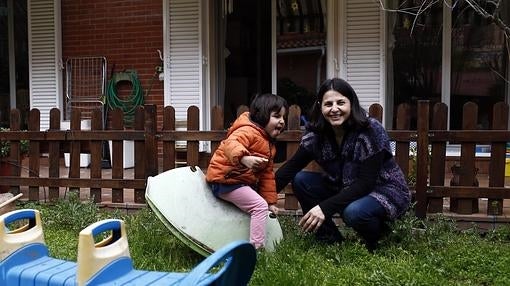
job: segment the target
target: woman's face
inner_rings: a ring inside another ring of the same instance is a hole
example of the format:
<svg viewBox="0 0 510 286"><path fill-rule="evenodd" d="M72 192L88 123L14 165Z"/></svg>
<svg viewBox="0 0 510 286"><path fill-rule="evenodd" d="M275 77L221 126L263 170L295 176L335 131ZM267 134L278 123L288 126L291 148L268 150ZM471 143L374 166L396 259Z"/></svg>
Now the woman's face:
<svg viewBox="0 0 510 286"><path fill-rule="evenodd" d="M268 133L270 137L275 138L282 132L285 126L284 116L286 112L286 111L285 107L282 107L279 112L271 112L271 114L268 122L264 129Z"/></svg>
<svg viewBox="0 0 510 286"><path fill-rule="evenodd" d="M338 92L334 90L329 90L324 94L323 99L321 103L321 110L324 117L333 127L340 126L347 121L351 114L351 103L349 99Z"/></svg>

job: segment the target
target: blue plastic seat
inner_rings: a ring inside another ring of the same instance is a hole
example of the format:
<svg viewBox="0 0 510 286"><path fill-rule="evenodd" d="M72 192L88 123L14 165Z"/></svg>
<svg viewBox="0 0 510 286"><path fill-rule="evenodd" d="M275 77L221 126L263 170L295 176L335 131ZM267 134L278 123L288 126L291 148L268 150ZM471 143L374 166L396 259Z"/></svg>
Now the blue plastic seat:
<svg viewBox="0 0 510 286"><path fill-rule="evenodd" d="M134 270L131 259L123 258L116 260L104 268L93 277L89 281L87 285L247 285L252 276L256 261L256 254L254 248L250 243L243 241L236 241L213 253L189 272L185 273L159 272L138 270ZM222 266L216 273L208 272L215 266Z"/></svg>
<svg viewBox="0 0 510 286"><path fill-rule="evenodd" d="M80 265L80 253L77 263L49 257L48 249L41 237L41 228L39 216L39 212L35 210L21 210L11 212L0 216L0 268L0 285L19 286L31 285L35 286L74 285L128 285L247 285L251 278L256 264L256 253L254 247L246 241L235 241L218 250L205 259L189 272L164 272L137 270L133 268L133 264L128 252L124 251L119 255L112 255L111 259L102 257L99 263L106 263L84 280L78 279L80 266L87 268L91 265ZM95 223L84 230L91 228L93 234L97 235L109 230L113 234L95 245L101 253L101 247L118 247L115 243L122 239L127 240L122 233L124 229L124 221L111 219ZM12 231L7 229L8 224L27 219L28 224ZM10 243L16 241L20 243Z"/></svg>

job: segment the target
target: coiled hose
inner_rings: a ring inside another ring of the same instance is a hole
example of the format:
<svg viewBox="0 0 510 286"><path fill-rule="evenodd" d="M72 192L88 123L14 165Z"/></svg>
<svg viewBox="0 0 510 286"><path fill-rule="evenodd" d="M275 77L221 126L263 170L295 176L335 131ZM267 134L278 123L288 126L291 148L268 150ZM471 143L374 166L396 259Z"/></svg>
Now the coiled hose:
<svg viewBox="0 0 510 286"><path fill-rule="evenodd" d="M121 109L124 114L124 125L130 128L133 124L136 107L144 104L144 99L143 90L140 82L137 75L136 71L126 71L124 72L116 73L112 74L111 78L108 82L106 93L106 103L111 110L116 109ZM117 84L123 81L127 81L131 83L132 87L131 93L129 97L124 100L118 97L117 88Z"/></svg>

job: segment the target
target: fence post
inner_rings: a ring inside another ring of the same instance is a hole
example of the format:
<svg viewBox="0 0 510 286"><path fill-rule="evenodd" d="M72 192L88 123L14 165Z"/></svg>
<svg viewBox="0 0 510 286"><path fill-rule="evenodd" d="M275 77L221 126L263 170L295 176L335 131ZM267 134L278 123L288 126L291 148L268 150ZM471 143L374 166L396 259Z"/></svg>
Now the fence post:
<svg viewBox="0 0 510 286"><path fill-rule="evenodd" d="M124 140L112 140L110 153L111 159L112 179L123 179L124 175L124 160L123 156L124 150ZM111 115L112 119L111 124L111 130L124 130L124 112L120 109L114 109ZM112 203L120 203L124 202L124 188L112 188Z"/></svg>
<svg viewBox="0 0 510 286"><path fill-rule="evenodd" d="M175 148L175 141L163 141L163 171L169 170L175 168L176 155ZM171 106L166 106L163 111L163 130L166 131L170 130L175 132L175 109Z"/></svg>
<svg viewBox="0 0 510 286"><path fill-rule="evenodd" d="M145 155L146 177L150 176L154 176L158 174L158 153L156 137L156 123L157 113L155 105L151 104L152 105L145 105Z"/></svg>
<svg viewBox="0 0 510 286"><path fill-rule="evenodd" d="M491 154L489 170L489 187L504 187L505 179L506 142L493 142L491 145ZM503 102L499 102L494 105L493 109L492 130L508 130L509 105ZM489 198L487 205L487 215L503 215L503 200L501 199L494 200Z"/></svg>
<svg viewBox="0 0 510 286"><path fill-rule="evenodd" d="M146 170L145 163L146 163L144 158L145 154L145 140L135 140L135 173L134 175L135 179L146 179ZM143 131L145 126L144 119L145 121L145 111L143 106L138 106L135 110L135 120L134 129L138 131ZM137 188L134 192L134 199L135 203L145 203L145 189Z"/></svg>
<svg viewBox="0 0 510 286"><path fill-rule="evenodd" d="M224 115L223 110L221 106L215 106L212 108L211 117L211 130L224 130ZM220 142L218 141L211 141L211 154L215 154L214 153L218 147Z"/></svg>
<svg viewBox="0 0 510 286"><path fill-rule="evenodd" d="M60 141L49 141L49 156L48 160L49 164L49 178L56 179L60 178L60 149L62 145ZM50 131L60 131L61 114L59 108L52 108L50 111ZM59 197L59 187L49 187L49 194L48 196L50 201L56 201Z"/></svg>
<svg viewBox="0 0 510 286"><path fill-rule="evenodd" d="M444 186L445 174L446 148L446 142L435 142L431 144L431 151L430 174L430 185L439 186ZM433 108L432 124L431 129L434 130L447 130L448 114L448 108L446 104L437 102ZM433 213L439 213L443 212L443 198L430 198L428 204L428 212Z"/></svg>
<svg viewBox="0 0 510 286"><path fill-rule="evenodd" d="M475 162L475 150L476 144L463 142L461 145L460 168L459 173L459 186L472 186L477 185L475 178L476 169ZM472 102L466 102L463 107L463 111L462 130L476 130L477 128L478 106ZM451 200L451 209L460 214L470 214L478 212L478 199L464 198L455 198Z"/></svg>
<svg viewBox="0 0 510 286"><path fill-rule="evenodd" d="M89 143L91 156L90 173L90 179L101 179L102 175L101 167L102 159L102 140L91 140ZM102 130L102 113L100 109L92 109L91 130L97 131L98 130ZM102 201L101 192L102 194L101 188L90 188L90 196L93 197L94 202L98 203Z"/></svg>
<svg viewBox="0 0 510 286"><path fill-rule="evenodd" d="M301 110L298 105L293 105L289 107L288 122L287 127L288 125L288 130L300 130L300 122ZM292 189L289 184L283 190L285 195L284 208L287 210L296 210L299 208L297 199L293 193ZM300 142L287 142L287 147L286 151L287 159L291 158L297 150Z"/></svg>
<svg viewBox="0 0 510 286"><path fill-rule="evenodd" d="M404 142L396 142L396 147L395 154L396 160L398 164L407 178L409 174L409 156L410 144L409 140ZM410 105L406 103L398 105L397 111L396 126L396 130L410 130Z"/></svg>
<svg viewBox="0 0 510 286"><path fill-rule="evenodd" d="M427 202L426 197L428 173L428 148L429 116L429 101L423 100L418 100L417 128L418 136L417 141L416 182L416 216L420 218L426 218Z"/></svg>
<svg viewBox="0 0 510 286"><path fill-rule="evenodd" d="M249 112L249 107L245 105L240 105L236 110L237 114L236 115L238 118L239 116L240 115L245 112Z"/></svg>
<svg viewBox="0 0 510 286"><path fill-rule="evenodd" d="M39 177L40 165L40 141L30 140L29 145L29 177ZM40 111L37 109L32 109L29 113L29 125L28 127L29 131L40 131ZM28 198L32 201L39 201L39 186L29 186Z"/></svg>
<svg viewBox="0 0 510 286"><path fill-rule="evenodd" d="M190 166L197 166L199 163L199 140L187 140L187 164ZM195 130L199 130L199 111L198 107L194 106L190 106L187 111L187 131Z"/></svg>
<svg viewBox="0 0 510 286"><path fill-rule="evenodd" d="M375 104L370 105L369 110L369 116L372 118L376 119L381 123L382 123L383 113L383 109L381 105L377 103L373 103Z"/></svg>
<svg viewBox="0 0 510 286"><path fill-rule="evenodd" d="M72 138L70 142L70 162L69 173L68 178L80 178L80 163L81 141ZM77 108L72 108L71 115L71 120L70 124L71 134L75 132L81 132L81 110ZM75 187L70 187L69 190L79 193L80 189Z"/></svg>

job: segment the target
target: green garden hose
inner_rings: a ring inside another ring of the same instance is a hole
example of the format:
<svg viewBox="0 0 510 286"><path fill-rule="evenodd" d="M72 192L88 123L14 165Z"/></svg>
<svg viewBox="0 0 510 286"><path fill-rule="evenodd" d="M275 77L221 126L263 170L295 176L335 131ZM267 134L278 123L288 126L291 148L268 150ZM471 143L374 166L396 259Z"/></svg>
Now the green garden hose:
<svg viewBox="0 0 510 286"><path fill-rule="evenodd" d="M124 124L129 127L133 125L135 111L137 106L143 105L144 101L143 89L142 88L136 72L137 71L124 71L126 72L113 73L111 78L108 83L106 93L106 103L110 109L121 109L124 114ZM130 96L125 100L118 97L117 90L117 84L122 81L126 81L130 82L132 86L132 90Z"/></svg>

